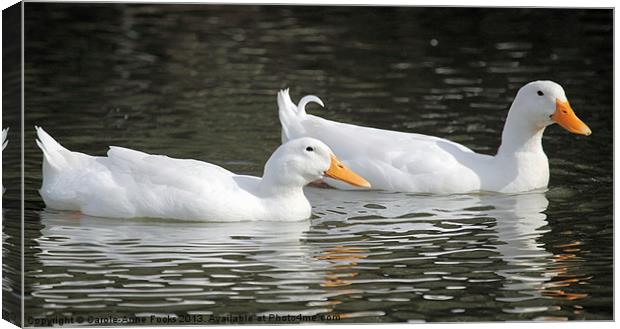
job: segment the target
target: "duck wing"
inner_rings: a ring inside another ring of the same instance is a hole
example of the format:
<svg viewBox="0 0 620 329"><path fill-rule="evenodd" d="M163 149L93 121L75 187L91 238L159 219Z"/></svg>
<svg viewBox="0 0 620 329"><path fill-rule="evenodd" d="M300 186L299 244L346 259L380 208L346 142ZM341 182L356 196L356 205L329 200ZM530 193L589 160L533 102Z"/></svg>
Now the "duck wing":
<svg viewBox="0 0 620 329"><path fill-rule="evenodd" d="M417 192L446 192L452 189L461 189L460 184L454 182L476 183L476 176L471 167L477 158L484 157L457 143L441 138L419 134L398 132L358 126L326 120L312 115L308 115L299 124L304 130L304 134L321 139L337 154L342 161L368 180L375 189ZM329 183L339 188L347 188L346 186L334 181L329 181Z"/></svg>
<svg viewBox="0 0 620 329"><path fill-rule="evenodd" d="M236 174L216 165L192 159L177 159L162 155L154 155L122 147L111 146L107 154L109 162L109 169L117 175L128 176L138 184L158 185L187 191L193 193L201 194L226 189L231 189L237 186L234 178Z"/></svg>

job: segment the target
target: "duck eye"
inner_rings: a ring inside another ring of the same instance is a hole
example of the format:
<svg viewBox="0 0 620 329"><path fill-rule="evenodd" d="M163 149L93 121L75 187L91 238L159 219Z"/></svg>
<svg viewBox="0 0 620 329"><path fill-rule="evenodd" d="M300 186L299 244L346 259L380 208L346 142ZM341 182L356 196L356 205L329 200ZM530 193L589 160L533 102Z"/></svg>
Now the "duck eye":
<svg viewBox="0 0 620 329"><path fill-rule="evenodd" d="M543 96L545 94L543 92L539 90L538 92L537 90L537 94L540 96Z"/></svg>
<svg viewBox="0 0 620 329"><path fill-rule="evenodd" d="M308 146L307 148L306 146L306 151L311 152L315 151L314 150L314 148L310 146Z"/></svg>

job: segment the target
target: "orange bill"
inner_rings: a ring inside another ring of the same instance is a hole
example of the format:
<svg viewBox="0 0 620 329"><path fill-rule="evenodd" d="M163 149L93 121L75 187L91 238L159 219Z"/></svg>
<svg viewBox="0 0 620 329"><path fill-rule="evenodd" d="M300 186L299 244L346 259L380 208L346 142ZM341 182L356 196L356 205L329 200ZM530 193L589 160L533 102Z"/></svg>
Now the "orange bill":
<svg viewBox="0 0 620 329"><path fill-rule="evenodd" d="M565 101L556 100L556 109L554 113L551 117L553 121L554 121L568 131L577 134L586 135L586 136L591 134L590 128L582 121L577 117L567 100Z"/></svg>
<svg viewBox="0 0 620 329"><path fill-rule="evenodd" d="M370 188L370 183L347 167L343 164L332 154L331 157L331 163L330 167L324 174L325 176L342 181L355 186L362 187Z"/></svg>

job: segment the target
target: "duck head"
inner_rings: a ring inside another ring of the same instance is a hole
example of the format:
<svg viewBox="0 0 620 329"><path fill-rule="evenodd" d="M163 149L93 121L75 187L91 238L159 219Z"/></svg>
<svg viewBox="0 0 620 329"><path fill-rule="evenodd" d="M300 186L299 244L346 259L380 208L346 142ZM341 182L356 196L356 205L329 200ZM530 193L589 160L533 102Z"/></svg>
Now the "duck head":
<svg viewBox="0 0 620 329"><path fill-rule="evenodd" d="M590 128L581 120L577 116L571 107L561 86L553 81L535 81L527 84L519 90L515 99L511 111L514 109L517 114L539 129L555 123L557 123L569 132L586 136L591 134Z"/></svg>
<svg viewBox="0 0 620 329"><path fill-rule="evenodd" d="M326 144L316 139L307 137L292 140L282 145L275 151L266 164L263 179L273 182L279 185L291 186L304 186L325 176L342 181L355 186L369 188L370 184L363 178L341 163Z"/></svg>

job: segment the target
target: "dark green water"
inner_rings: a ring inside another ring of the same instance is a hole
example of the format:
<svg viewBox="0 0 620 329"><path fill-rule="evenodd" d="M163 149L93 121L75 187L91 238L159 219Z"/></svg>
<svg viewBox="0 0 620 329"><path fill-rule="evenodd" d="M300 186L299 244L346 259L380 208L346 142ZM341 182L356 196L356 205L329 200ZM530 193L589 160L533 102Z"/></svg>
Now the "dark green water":
<svg viewBox="0 0 620 329"><path fill-rule="evenodd" d="M26 325L29 317L155 315L172 317L281 314L339 316L339 322L366 322L613 319L613 139L612 12L608 10L381 8L171 5L73 5L27 3L26 7L25 120L26 251L25 260ZM518 195L468 195L440 196L374 192L347 192L310 188L306 192L314 208L314 219L296 223L189 223L174 221L94 218L46 209L37 193L41 179L41 155L34 142L34 124L42 126L69 149L95 155L104 155L108 145L120 145L158 154L209 161L237 172L259 175L268 156L279 144L276 91L290 86L294 101L306 94L316 94L326 102L326 109L310 108L310 112L339 121L446 137L481 152L495 153L508 107L520 85L538 79L550 79L562 84L575 111L594 130L591 137L576 137L556 126L546 130L544 144L551 168L550 190ZM15 212L15 185L6 185L5 214ZM3 240L15 242L14 224L5 222ZM16 144L4 151L4 158L18 157ZM5 170L5 181L15 183L17 173ZM15 119L15 114L4 109L5 123Z"/></svg>

